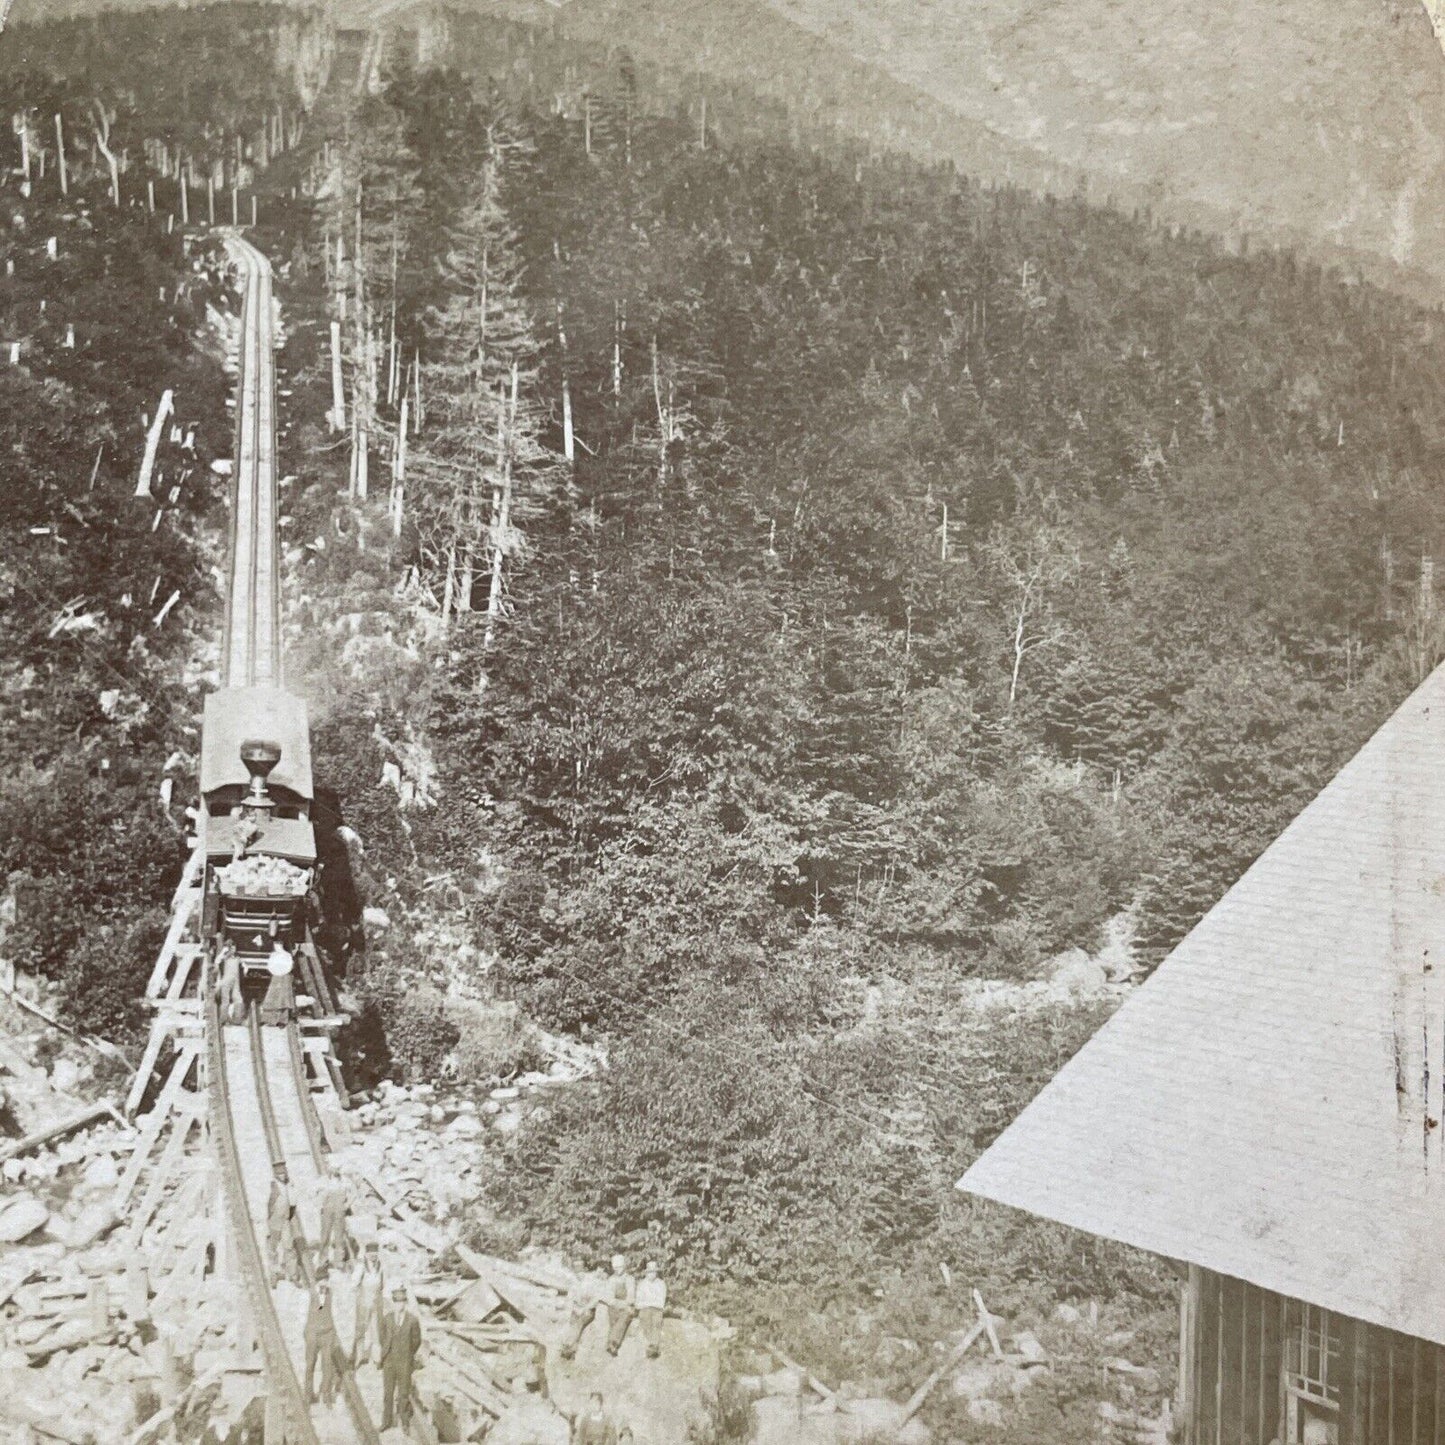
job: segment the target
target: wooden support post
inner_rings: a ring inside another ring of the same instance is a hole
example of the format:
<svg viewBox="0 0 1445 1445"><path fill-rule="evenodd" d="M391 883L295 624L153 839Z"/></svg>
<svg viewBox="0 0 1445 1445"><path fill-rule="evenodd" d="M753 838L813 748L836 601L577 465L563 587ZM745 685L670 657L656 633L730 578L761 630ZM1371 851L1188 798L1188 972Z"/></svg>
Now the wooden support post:
<svg viewBox="0 0 1445 1445"><path fill-rule="evenodd" d="M118 1213L123 1211L152 1148L181 1091L185 1079L198 1056L200 1047L198 1043L186 1042L181 1045L166 1082L133 1150L131 1158L117 1186L114 1205Z"/></svg>
<svg viewBox="0 0 1445 1445"><path fill-rule="evenodd" d="M166 1187L174 1175L182 1156L186 1140L196 1119L194 1111L187 1110L178 1118L138 1207L130 1219L125 1238L125 1247L128 1253L138 1249L145 1231Z"/></svg>
<svg viewBox="0 0 1445 1445"><path fill-rule="evenodd" d="M147 181L147 194L148 212L154 214L156 208L155 203L154 179L148 176Z"/></svg>

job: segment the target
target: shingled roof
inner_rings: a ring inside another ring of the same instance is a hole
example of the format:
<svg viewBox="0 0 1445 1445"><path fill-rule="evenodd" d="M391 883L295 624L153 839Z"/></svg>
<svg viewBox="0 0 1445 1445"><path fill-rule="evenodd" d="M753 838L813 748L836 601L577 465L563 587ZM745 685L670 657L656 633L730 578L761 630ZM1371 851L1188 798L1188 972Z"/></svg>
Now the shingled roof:
<svg viewBox="0 0 1445 1445"><path fill-rule="evenodd" d="M1445 1154L1441 1147L1445 1046L1445 667L1434 672L966 1173L960 1189L1414 1336L1445 1344Z"/></svg>

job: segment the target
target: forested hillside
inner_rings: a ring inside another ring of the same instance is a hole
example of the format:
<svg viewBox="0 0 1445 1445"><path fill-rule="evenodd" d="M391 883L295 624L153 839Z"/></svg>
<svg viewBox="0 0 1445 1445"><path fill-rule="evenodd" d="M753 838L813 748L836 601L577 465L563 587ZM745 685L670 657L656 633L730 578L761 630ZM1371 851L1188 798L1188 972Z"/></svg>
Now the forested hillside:
<svg viewBox="0 0 1445 1445"><path fill-rule="evenodd" d="M230 304L208 243L179 225L175 163L187 155L198 209L211 166L233 180L236 130L261 125L279 105L296 111L300 23L256 7L239 7L7 31L0 47L0 108L5 116L0 216L0 586L0 871L5 877L0 956L60 986L58 1005L71 1022L125 1041L143 1020L139 996L167 920L167 908L184 853L184 808L192 802L197 714L216 620L219 530L226 485L209 464L233 449L220 338L207 311ZM148 495L136 496L149 423L167 390L176 409L161 433ZM256 165L248 132L244 160L248 177Z"/></svg>
<svg viewBox="0 0 1445 1445"><path fill-rule="evenodd" d="M1445 317L1285 254L1239 255L1141 216L996 186L847 140L733 86L713 90L529 26L435 17L377 57L364 36L344 36L330 85L309 20L260 39L269 13L233 6L171 16L192 66L116 70L85 23L27 33L0 76L13 110L30 110L36 169L56 103L79 152L73 197L8 174L4 323L22 358L0 367L0 414L17 481L5 488L7 767L0 844L18 909L9 952L25 966L70 977L81 1022L121 1027L182 833L153 799L162 765L193 741L176 678L211 624L212 584L199 542L209 496L182 486L177 528L131 497L143 410L170 384L200 422L198 468L225 444L219 365L195 358L210 283L141 200L148 164L168 205L183 151L228 186L269 144L230 129L307 115L305 152L281 170L311 195L311 215L258 233L277 261L295 395L286 447L287 679L310 696L327 872L323 942L361 1016L347 1038L357 1084L403 1075L506 1082L566 1038L593 1066L587 1079L548 1091L487 1161L491 1194L466 1224L500 1249L530 1239L594 1261L620 1243L658 1255L684 1292L817 1365L891 1390L920 1372L886 1341L933 1341L957 1325L957 1281L984 1288L994 1309L1043 1312L1050 1278L1128 1310L1143 1353L1163 1356L1172 1325L1155 1265L955 1196L956 1176L1105 1016L1128 974L1150 968L1442 654L1430 565L1444 534ZM1038 1439L1061 1439L1058 1410L1093 1410L1090 1380L1039 1405ZM94 99L131 159L123 172L86 152Z"/></svg>
<svg viewBox="0 0 1445 1445"><path fill-rule="evenodd" d="M810 1307L849 1321L860 1290L882 1290L884 1323L916 1336L939 1299L939 1259L1007 1301L1053 1271L1085 1290L1152 1289L1149 1271L1097 1246L955 1201L951 1181L1107 1012L1107 991L1030 992L1061 952L1111 944L1145 969L1197 918L1440 655L1428 560L1441 549L1442 317L1284 254L1238 255L1132 215L1002 188L836 142L796 145L766 106L720 141L700 111L651 94L624 54L548 85L546 33L495 27L485 85L392 55L383 88L330 117L337 144L304 268L313 304L344 320L354 439L367 443L370 497L337 541L337 461L313 461L297 492L299 632L327 702L317 741L366 852L355 882L391 927L350 934L352 984L376 1004L378 1067L504 1078L534 1057L525 1026L499 1037L473 1028L470 999L509 998L540 1026L606 1044L607 1069L533 1113L495 1173L494 1209L477 1227L601 1256L619 1238L663 1252L676 1273L816 1350L873 1348L782 1305L806 1282ZM390 480L403 397L410 408L404 483ZM329 404L329 365L316 351L316 412Z"/></svg>

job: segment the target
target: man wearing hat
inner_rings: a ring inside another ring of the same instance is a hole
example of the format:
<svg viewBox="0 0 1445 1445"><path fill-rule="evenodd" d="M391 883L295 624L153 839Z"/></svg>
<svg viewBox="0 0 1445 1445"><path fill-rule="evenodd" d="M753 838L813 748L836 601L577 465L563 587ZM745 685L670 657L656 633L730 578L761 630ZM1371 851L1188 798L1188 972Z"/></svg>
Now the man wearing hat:
<svg viewBox="0 0 1445 1445"><path fill-rule="evenodd" d="M353 1368L365 1354L369 1356L371 1347L367 1343L368 1333L375 1336L375 1345L379 1348L384 1298L384 1279L377 1241L366 1243L362 1261L354 1276L355 1318L352 1352Z"/></svg>
<svg viewBox="0 0 1445 1445"><path fill-rule="evenodd" d="M323 1272L317 1276L305 1327L305 1368L304 1387L308 1403L317 1399L314 1379L318 1358L321 1364L320 1398L327 1406L334 1402L337 1391L341 1364L339 1339L335 1330L329 1280Z"/></svg>
<svg viewBox="0 0 1445 1445"><path fill-rule="evenodd" d="M283 1162L277 1160L273 1165L273 1172L267 1210L267 1239L272 1288L283 1278L294 1284L299 1282L300 1272L295 1243L296 1207L290 1191L287 1168Z"/></svg>
<svg viewBox="0 0 1445 1445"><path fill-rule="evenodd" d="M646 1353L648 1358L655 1359L660 1355L664 1313L667 1297L667 1286L659 1276L656 1261L647 1261L643 1279L638 1282L635 1297L639 1318L639 1324L646 1341Z"/></svg>
<svg viewBox="0 0 1445 1445"><path fill-rule="evenodd" d="M409 1426L411 1414L412 1377L422 1336L419 1318L407 1307L405 1288L399 1285L392 1290L391 1306L382 1316L380 1326L380 1362L383 1379L383 1415L380 1429L387 1430L398 1418L403 1428Z"/></svg>

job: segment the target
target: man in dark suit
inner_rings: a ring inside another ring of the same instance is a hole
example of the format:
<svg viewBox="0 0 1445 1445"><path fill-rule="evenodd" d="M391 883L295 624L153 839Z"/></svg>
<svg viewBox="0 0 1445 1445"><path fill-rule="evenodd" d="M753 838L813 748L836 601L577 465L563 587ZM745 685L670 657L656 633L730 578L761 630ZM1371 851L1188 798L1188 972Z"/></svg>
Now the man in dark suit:
<svg viewBox="0 0 1445 1445"><path fill-rule="evenodd" d="M383 1415L380 1429L387 1430L398 1418L403 1428L409 1425L411 1414L412 1378L422 1338L419 1318L407 1307L405 1290L399 1285L392 1292L391 1308L382 1315L380 1327L380 1362L383 1378Z"/></svg>

